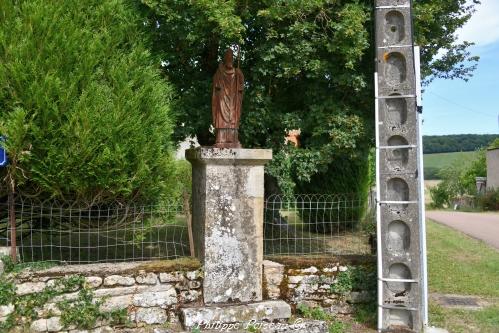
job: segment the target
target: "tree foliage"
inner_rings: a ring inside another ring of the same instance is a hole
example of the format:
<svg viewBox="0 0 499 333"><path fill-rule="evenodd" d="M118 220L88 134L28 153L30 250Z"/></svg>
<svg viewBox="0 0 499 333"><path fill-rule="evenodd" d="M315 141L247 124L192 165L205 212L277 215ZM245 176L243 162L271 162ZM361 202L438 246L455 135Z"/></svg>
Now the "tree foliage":
<svg viewBox="0 0 499 333"><path fill-rule="evenodd" d="M423 79L423 84L427 85L436 78L451 79L462 79L466 81L471 77L478 64L479 57L472 55L468 48L475 44L471 41L458 42L458 38L456 31L464 25L471 17L480 1L476 0L471 1L463 0L419 0L414 2L414 14L416 38L416 43L421 46L421 72Z"/></svg>
<svg viewBox="0 0 499 333"><path fill-rule="evenodd" d="M459 134L455 135L423 136L423 152L426 154L451 152L474 151L478 149L485 148L495 140L499 139L498 135L494 134Z"/></svg>
<svg viewBox="0 0 499 333"><path fill-rule="evenodd" d="M236 43L241 45L241 67L247 78L240 137L244 147L265 147L274 149L274 159L267 169L267 173L275 177L284 193L313 188L312 192L354 192L364 190L368 182L368 151L373 141L373 36L372 1L294 0L240 0L218 1L141 0L150 18L149 25L154 36L154 47L162 59L165 76L175 87L179 97L175 101L178 123L175 135L177 141L195 134L201 144L207 145L213 143L213 134L209 132L211 79L225 48ZM445 0L436 2L428 0L416 2L415 16L419 42L423 45L424 76L429 80L433 77L467 78L474 67L461 67L466 60L474 60L466 56L468 44L455 45L455 31L468 20L473 8L464 4L464 0ZM287 130L301 128L300 147L296 148L285 144L283 139ZM448 52L439 61L436 54L445 48Z"/></svg>
<svg viewBox="0 0 499 333"><path fill-rule="evenodd" d="M46 197L71 198L85 202L103 202L111 200L133 198L139 199L154 198L165 189L174 172L170 155L172 126L170 104L172 89L160 75L159 61L148 52L140 11L123 0L101 1L54 1L36 0L22 1L6 0L0 2L0 127L0 133L7 137L5 145L12 163L2 175L3 185L18 184L17 190L26 195Z"/></svg>
<svg viewBox="0 0 499 333"><path fill-rule="evenodd" d="M476 158L469 163L465 164L459 162L443 169L439 173L439 175L442 180L438 185L430 189L430 193L434 206L438 208L442 207L445 205L451 206L453 199L466 195L477 195L476 181L476 177L486 177L487 173L486 158L486 151L483 149L477 151Z"/></svg>
<svg viewBox="0 0 499 333"><path fill-rule="evenodd" d="M488 149L499 149L499 137L497 138L493 141L492 141L488 147Z"/></svg>

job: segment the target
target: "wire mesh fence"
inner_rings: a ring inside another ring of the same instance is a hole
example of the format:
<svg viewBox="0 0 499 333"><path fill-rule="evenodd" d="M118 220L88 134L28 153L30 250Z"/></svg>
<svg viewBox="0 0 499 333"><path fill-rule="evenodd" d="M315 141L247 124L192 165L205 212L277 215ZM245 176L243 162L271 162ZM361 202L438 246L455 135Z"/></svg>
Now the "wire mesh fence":
<svg viewBox="0 0 499 333"><path fill-rule="evenodd" d="M56 202L36 202L32 200L17 198L14 205L18 257L24 262L46 261L65 262L69 264L170 259L191 255L188 222L190 218L188 199L166 202L156 205L118 204L84 207L71 204L60 204ZM264 213L264 253L269 256L286 255L304 256L316 255L368 254L373 252L374 212L368 208L368 198L352 195L299 194L289 197L274 195L265 200ZM12 238L7 203L0 203L0 246L10 246Z"/></svg>
<svg viewBox="0 0 499 333"><path fill-rule="evenodd" d="M373 235L375 227L375 218L374 211L368 208L368 197L346 194L300 194L289 197L274 194L265 201L264 253L270 256L283 255L333 255L356 254L369 254L374 251L373 242Z"/></svg>
<svg viewBox="0 0 499 333"><path fill-rule="evenodd" d="M171 259L190 255L186 211L182 202L172 201L158 205L114 204L102 206L81 207L69 204L60 204L52 202L35 202L31 200L17 199L15 203L16 230L18 255L23 262L47 261L67 262L71 264L128 261L136 261L156 259ZM0 246L8 246L11 238L8 216L7 204L0 204Z"/></svg>

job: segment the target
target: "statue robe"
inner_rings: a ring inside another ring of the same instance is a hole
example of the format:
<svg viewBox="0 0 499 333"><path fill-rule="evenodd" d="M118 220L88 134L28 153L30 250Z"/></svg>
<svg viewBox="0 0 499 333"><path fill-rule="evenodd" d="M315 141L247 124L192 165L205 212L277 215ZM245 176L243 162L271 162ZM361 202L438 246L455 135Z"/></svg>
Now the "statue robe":
<svg viewBox="0 0 499 333"><path fill-rule="evenodd" d="M216 143L221 144L225 143L230 144L239 145L238 134L239 123L241 114L244 84L244 77L242 71L238 68L233 67L232 69L227 68L222 62L218 68L213 80L212 109L213 124L216 130Z"/></svg>

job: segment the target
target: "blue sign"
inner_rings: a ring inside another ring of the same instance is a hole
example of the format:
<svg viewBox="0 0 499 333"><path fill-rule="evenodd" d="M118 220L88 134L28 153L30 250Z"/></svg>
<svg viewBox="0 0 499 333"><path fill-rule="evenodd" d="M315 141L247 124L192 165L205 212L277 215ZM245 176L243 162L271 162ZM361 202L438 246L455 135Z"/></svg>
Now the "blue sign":
<svg viewBox="0 0 499 333"><path fill-rule="evenodd" d="M0 167L4 167L7 166L8 162L8 157L6 152L4 148L0 145ZM0 135L0 141L5 141L4 137L1 137Z"/></svg>

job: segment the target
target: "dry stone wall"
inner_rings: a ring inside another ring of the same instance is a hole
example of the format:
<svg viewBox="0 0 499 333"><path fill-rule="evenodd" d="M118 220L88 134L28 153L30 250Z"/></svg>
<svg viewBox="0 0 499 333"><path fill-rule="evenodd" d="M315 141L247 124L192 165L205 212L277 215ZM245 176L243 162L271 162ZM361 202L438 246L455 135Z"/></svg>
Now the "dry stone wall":
<svg viewBox="0 0 499 333"><path fill-rule="evenodd" d="M375 265L374 258L365 258L360 261L345 260L345 258L333 258L326 260L318 260L314 263L314 259L296 263L292 259L279 262L264 260L264 293L267 299L284 299L295 308L301 304L310 308L319 307L325 308L331 314L353 314L355 304L374 301L376 285Z"/></svg>
<svg viewBox="0 0 499 333"><path fill-rule="evenodd" d="M85 332L74 325L64 326L61 319L62 310L60 304L65 301L70 305L80 297L81 289L91 291L93 301L100 304L99 309L103 314L122 309L126 314L128 327L139 327L147 325L162 325L168 322L178 322L178 309L180 305L193 305L200 304L202 297L202 271L197 261L192 261L183 268L181 264L179 269L173 265L159 263L119 264L101 264L66 266L60 266L45 270L34 272L28 270L16 276L3 276L1 280L14 279L16 296L20 296L43 294L44 290L59 285L61 281L77 276L84 279L83 288L76 287L69 292L58 295L50 299L42 306L35 309L36 319L32 321L25 318L23 322L27 324L24 328L18 327L20 331L41 332ZM16 310L13 304L8 304L0 307L0 322L5 322ZM97 332L104 331L114 331L110 326L111 320L99 320L92 329Z"/></svg>
<svg viewBox="0 0 499 333"><path fill-rule="evenodd" d="M186 262L170 261L139 263L102 264L61 266L39 271L25 271L15 275L11 273L2 275L2 282L9 280L14 282L16 297L40 295L49 288L58 288L60 281L74 277L84 278L83 289L92 291L94 302L100 302L100 311L105 312L121 310L127 315L126 332L142 331L141 327L156 327L154 332L162 332L161 329L172 324L179 325L181 310L190 307L203 306L203 271L199 262L190 259ZM367 301L372 294L370 290L343 290L336 292L330 287L340 283L342 274L358 266L374 268L374 258L369 258L360 263L332 258L330 260L299 262L287 260L280 262L265 260L263 265L264 277L263 287L265 300L283 299L290 303L295 311L298 304L304 304L310 307L321 306L335 313L343 314L352 312L352 304ZM113 328L110 320L98 320L92 329L85 330L74 325L64 326L61 319L62 311L59 305L66 300L70 305L77 300L81 292L82 288L75 287L50 299L41 306L36 308L33 320L24 319L25 328L17 327L13 332L61 332L70 333L101 332L122 332L123 327ZM0 323L5 322L17 310L13 304L0 305Z"/></svg>

